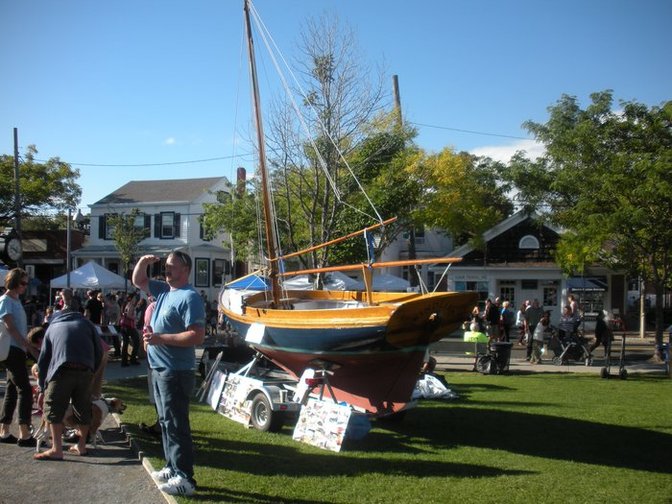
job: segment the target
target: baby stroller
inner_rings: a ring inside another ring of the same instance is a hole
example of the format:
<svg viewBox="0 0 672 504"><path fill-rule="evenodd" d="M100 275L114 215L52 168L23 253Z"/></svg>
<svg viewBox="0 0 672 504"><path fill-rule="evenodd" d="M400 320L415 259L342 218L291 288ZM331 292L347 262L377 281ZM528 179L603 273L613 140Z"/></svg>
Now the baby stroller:
<svg viewBox="0 0 672 504"><path fill-rule="evenodd" d="M509 370L509 366L511 351L513 344L509 342L494 341L489 344L487 353L479 353L476 359L475 366L475 370L483 374L503 374Z"/></svg>
<svg viewBox="0 0 672 504"><path fill-rule="evenodd" d="M570 360L573 361L583 361L586 366L592 365L592 355L588 349L587 340L576 331L567 336L560 338L555 331L551 340L551 348L554 353L553 363L556 365L568 364Z"/></svg>

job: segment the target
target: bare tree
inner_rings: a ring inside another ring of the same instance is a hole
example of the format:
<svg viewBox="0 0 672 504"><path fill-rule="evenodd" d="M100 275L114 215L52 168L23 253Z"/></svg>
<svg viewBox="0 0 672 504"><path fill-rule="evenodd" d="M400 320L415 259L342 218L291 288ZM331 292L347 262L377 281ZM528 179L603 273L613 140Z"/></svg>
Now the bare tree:
<svg viewBox="0 0 672 504"><path fill-rule="evenodd" d="M289 102L275 103L269 124L269 162L273 169L274 201L282 238L282 247L294 250L330 240L339 214L339 200L334 194L347 189L351 181L341 155L346 157L366 137L366 127L385 106L382 71L372 79L370 65L363 63L353 30L342 26L336 16L324 16L308 20L302 30L299 43L300 57L295 69L302 97L299 107L310 134L307 139L299 119L292 111ZM301 259L305 266L316 267L324 266L328 261L328 250L320 249Z"/></svg>

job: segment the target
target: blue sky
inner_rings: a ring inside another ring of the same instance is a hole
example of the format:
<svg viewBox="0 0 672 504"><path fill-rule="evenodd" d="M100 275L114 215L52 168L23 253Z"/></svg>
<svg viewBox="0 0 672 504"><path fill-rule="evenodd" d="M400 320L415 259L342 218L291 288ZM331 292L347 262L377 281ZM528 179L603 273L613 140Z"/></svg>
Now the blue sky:
<svg viewBox="0 0 672 504"><path fill-rule="evenodd" d="M0 69L0 153L13 154L13 128L18 127L20 151L32 143L39 149L38 160L58 156L80 170L79 184L83 187L82 210L130 180L224 176L231 178L240 164L251 170L250 147L233 141L248 127L247 69L242 61L242 0L118 0L112 3L87 0L0 0ZM310 16L337 15L355 31L363 59L372 66L383 65L391 88L391 74L398 74L404 119L418 125L418 145L432 152L446 147L505 158L519 148L533 150L521 125L526 120L545 122L548 108L564 94L575 95L585 104L590 93L613 88L615 99L636 100L651 106L672 99L672 68L670 64L672 4L669 0L431 0L255 0L256 7L285 57L292 58L303 22ZM138 165L214 159L220 160L158 166L105 167L99 165Z"/></svg>

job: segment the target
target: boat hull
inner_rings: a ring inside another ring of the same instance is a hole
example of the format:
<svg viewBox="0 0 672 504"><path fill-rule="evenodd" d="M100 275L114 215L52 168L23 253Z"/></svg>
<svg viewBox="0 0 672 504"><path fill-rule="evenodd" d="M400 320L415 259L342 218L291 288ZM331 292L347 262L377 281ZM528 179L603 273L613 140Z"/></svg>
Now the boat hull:
<svg viewBox="0 0 672 504"><path fill-rule="evenodd" d="M422 347L411 349L349 353L344 352L332 353L309 353L295 352L254 343L253 347L273 362L297 378L308 368L330 370L327 378L336 402L345 402L360 410L376 416L383 416L403 410L411 400L411 396L422 364L426 349ZM326 389L322 392L325 398L330 399L330 391Z"/></svg>
<svg viewBox="0 0 672 504"><path fill-rule="evenodd" d="M308 368L330 370L329 382L338 401L344 401L360 409L376 415L389 414L403 409L410 400L428 345L446 336L461 324L477 300L475 293L436 293L423 295L403 293L374 293L373 304L364 303L361 292L297 291L288 293L281 310L267 304L263 292L248 297L239 310L222 308L229 322L248 344L297 378Z"/></svg>

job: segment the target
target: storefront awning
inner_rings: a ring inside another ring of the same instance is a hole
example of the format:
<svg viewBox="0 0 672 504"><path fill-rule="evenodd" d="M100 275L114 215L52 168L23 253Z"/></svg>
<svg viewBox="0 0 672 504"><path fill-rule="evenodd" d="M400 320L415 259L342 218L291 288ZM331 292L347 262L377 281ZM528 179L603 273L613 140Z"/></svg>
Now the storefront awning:
<svg viewBox="0 0 672 504"><path fill-rule="evenodd" d="M566 282L567 289L571 291L584 292L603 292L607 290L607 282L606 277L569 277Z"/></svg>

